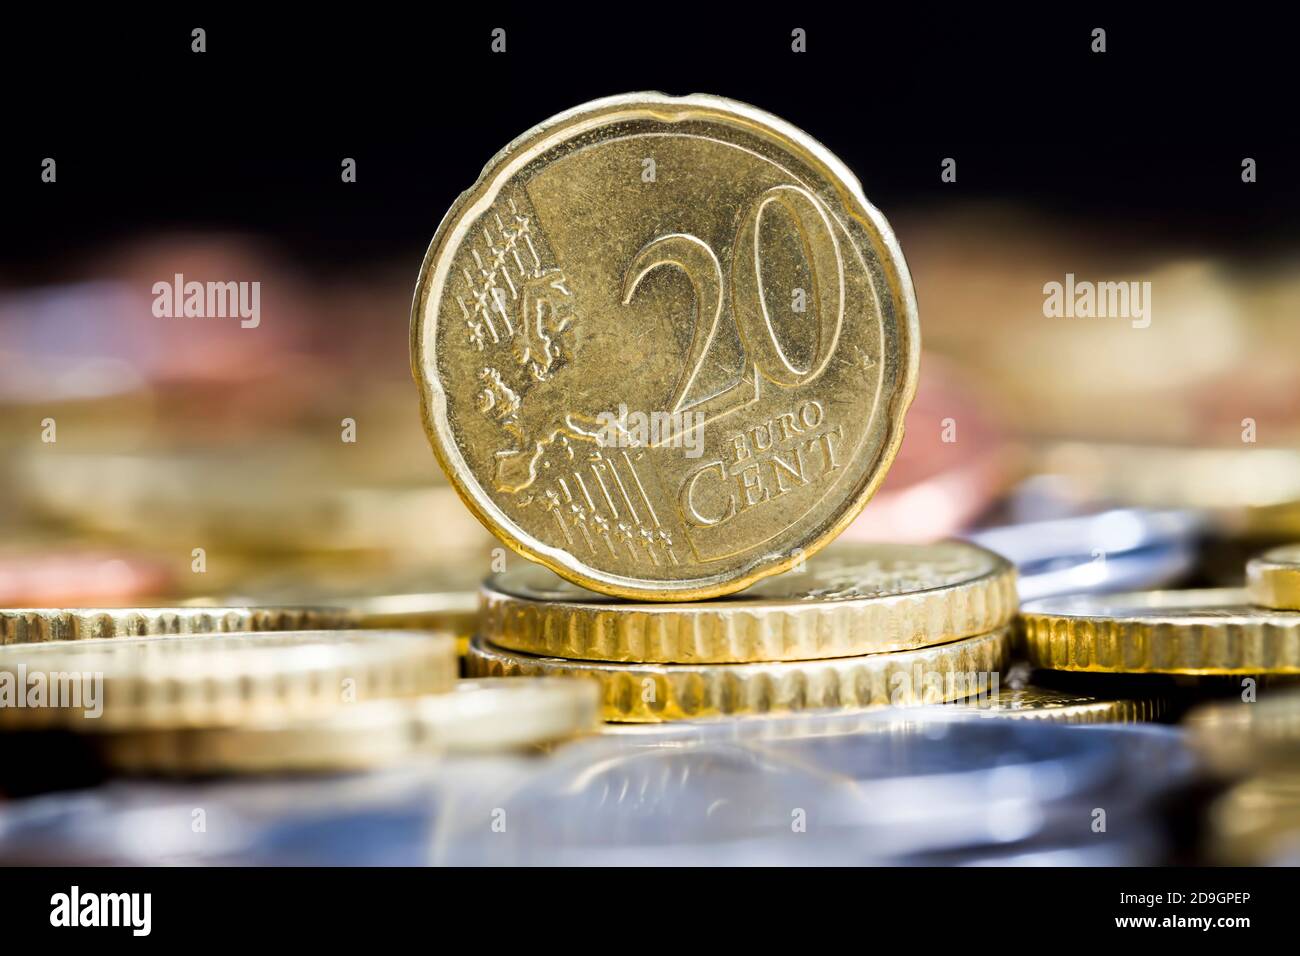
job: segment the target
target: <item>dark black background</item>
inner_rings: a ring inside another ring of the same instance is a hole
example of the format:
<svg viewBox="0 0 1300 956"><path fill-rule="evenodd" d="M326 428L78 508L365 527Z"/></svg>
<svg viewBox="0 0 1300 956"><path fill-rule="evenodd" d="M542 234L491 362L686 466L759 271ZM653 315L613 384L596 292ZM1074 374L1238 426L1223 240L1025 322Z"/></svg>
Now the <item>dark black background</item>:
<svg viewBox="0 0 1300 956"><path fill-rule="evenodd" d="M868 952L884 943L899 951L944 952L1005 945L1069 951L1086 942L1127 939L1144 947L1160 940L1183 953L1205 951L1220 953L1294 926L1288 869L1021 869L983 870L907 868L877 872L744 870L631 872L624 875L572 870L543 881L529 871L295 870L176 869L0 871L0 913L5 914L5 943L124 946L143 943L124 928L50 928L51 896L78 884L82 893L151 892L152 942L194 944L288 945L298 950L320 941L333 953L358 945L371 952L423 944L435 951L541 946L584 954L626 949L617 941L645 934L653 952L672 934L689 937L688 947L748 951L782 937L798 939L804 949L846 948ZM1249 892L1246 902L1151 907L1120 903L1121 893L1152 893ZM1250 927L1200 929L1116 928L1115 917L1248 917Z"/></svg>
<svg viewBox="0 0 1300 956"><path fill-rule="evenodd" d="M859 4L713 7L697 3L618 3L585 6L429 5L398 12L321 5L289 14L269 10L82 14L50 6L7 19L0 48L6 111L1 175L6 225L0 232L0 279L28 281L57 272L80 251L152 228L229 228L267 233L312 265L329 268L391 255L417 261L448 204L508 140L557 112L597 96L646 89L724 94L775 112L821 139L859 174L869 198L886 212L954 199L1009 198L1067 220L1118 216L1137 239L1248 255L1295 240L1300 203L1294 38L1289 19L1251 4L1137 14L1122 7L1059 12ZM959 185L941 184L938 165L945 155L959 159ZM358 159L358 184L342 185L338 166L345 155ZM48 155L59 161L56 187L39 182L40 161ZM1242 156L1258 159L1259 183L1240 182ZM508 29L508 53L490 53L490 30ZM1108 30L1108 53L1090 53L1092 27ZM189 52L193 26L207 29L208 52ZM790 30L808 30L808 53L790 52Z"/></svg>

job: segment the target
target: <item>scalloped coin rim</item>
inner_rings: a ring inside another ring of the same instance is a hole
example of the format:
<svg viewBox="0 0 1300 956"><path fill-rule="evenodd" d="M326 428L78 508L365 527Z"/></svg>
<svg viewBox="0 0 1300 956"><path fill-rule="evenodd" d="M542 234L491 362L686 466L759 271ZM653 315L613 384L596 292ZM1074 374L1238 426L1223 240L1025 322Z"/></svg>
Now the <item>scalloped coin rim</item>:
<svg viewBox="0 0 1300 956"><path fill-rule="evenodd" d="M825 546L853 522L882 483L902 443L905 416L917 389L921 346L917 304L911 276L896 237L883 214L868 201L857 177L829 149L804 131L777 116L741 102L705 93L676 97L649 91L595 99L555 115L512 140L489 161L473 186L459 196L442 219L422 262L411 307L410 352L413 376L420 390L422 422L436 457L451 484L476 518L509 548L528 559L547 566L566 579L596 591L618 597L656 601L700 600L734 593L762 579L785 571ZM425 302L439 290L432 289L437 263L451 253L466 225L465 216L509 174L570 134L575 126L586 128L613 123L618 113L656 111L719 113L783 139L825 174L859 224L869 229L882 250L881 263L897 315L900 345L898 379L894 393L883 399L880 412L887 419L877 465L844 499L820 535L802 542L800 548L758 555L742 566L708 576L674 581L654 581L599 571L562 548L545 545L514 523L471 476L460 474L461 453L448 438L445 393L435 375L426 374L423 359Z"/></svg>
<svg viewBox="0 0 1300 956"><path fill-rule="evenodd" d="M525 588L510 580L510 570L489 577L481 589L480 634L497 647L530 655L622 663L717 664L818 660L913 650L980 635L1007 625L1018 611L1015 567L1001 555L974 543L955 539L928 545L835 542L821 555L861 553L861 560L885 557L890 550L923 554L954 547L986 562L986 568L960 581L880 594L816 599L794 595L731 595L711 602L652 603L591 600L598 595L550 598L523 593ZM810 560L802 579L783 577L782 582L815 579L816 556Z"/></svg>
<svg viewBox="0 0 1300 956"><path fill-rule="evenodd" d="M1252 606L1245 588L1213 588L1209 589L1159 590L1090 595L1084 594L1039 599L1023 604L1020 612L1022 648L1031 664L1042 669L1071 672L1196 675L1267 675L1300 674L1300 613ZM1087 646L1087 661L1079 662L1078 647ZM1240 639L1234 649L1226 646L1235 631ZM1107 661L1098 663L1099 650Z"/></svg>

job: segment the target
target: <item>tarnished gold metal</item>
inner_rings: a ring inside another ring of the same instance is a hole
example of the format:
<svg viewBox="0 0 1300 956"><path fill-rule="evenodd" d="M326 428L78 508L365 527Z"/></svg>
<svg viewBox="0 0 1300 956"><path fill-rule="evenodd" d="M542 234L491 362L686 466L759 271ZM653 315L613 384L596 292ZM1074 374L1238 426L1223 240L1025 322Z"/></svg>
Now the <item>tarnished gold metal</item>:
<svg viewBox="0 0 1300 956"><path fill-rule="evenodd" d="M1247 565L1248 592L1253 602L1264 607L1300 611L1300 543L1273 549L1260 556L1249 561Z"/></svg>
<svg viewBox="0 0 1300 956"><path fill-rule="evenodd" d="M801 568L761 582L741 593L714 601L672 604L632 603L602 596L564 581L545 568L523 562L489 579L483 590L482 635L497 646L536 655L594 660L672 663L729 663L823 659L918 648L988 632L1008 624L1017 609L1014 568L1002 557L970 543L955 541L926 545L872 544L840 541L814 556Z"/></svg>
<svg viewBox="0 0 1300 956"><path fill-rule="evenodd" d="M602 714L605 720L635 723L690 719L722 715L790 712L826 708L867 708L942 703L983 691L1007 660L1011 637L1006 628L991 633L915 650L825 660L735 664L645 664L581 661L529 655L494 647L479 636L471 642L466 666L470 675L516 677L555 676L598 680L603 688Z"/></svg>
<svg viewBox="0 0 1300 956"><path fill-rule="evenodd" d="M896 239L848 169L819 143L786 122L746 105L712 96L644 93L593 101L548 120L507 146L448 212L425 258L413 305L410 349L427 431L439 461L469 508L510 547L576 583L603 593L649 600L691 600L728 594L794 565L835 537L867 503L895 456L916 382L920 345L914 291Z"/></svg>
<svg viewBox="0 0 1300 956"><path fill-rule="evenodd" d="M1280 675L1300 674L1300 613L1259 608L1250 604L1244 589L1194 589L1048 598L1028 602L1020 608L1026 656L1032 666L1053 670L1128 673Z"/></svg>

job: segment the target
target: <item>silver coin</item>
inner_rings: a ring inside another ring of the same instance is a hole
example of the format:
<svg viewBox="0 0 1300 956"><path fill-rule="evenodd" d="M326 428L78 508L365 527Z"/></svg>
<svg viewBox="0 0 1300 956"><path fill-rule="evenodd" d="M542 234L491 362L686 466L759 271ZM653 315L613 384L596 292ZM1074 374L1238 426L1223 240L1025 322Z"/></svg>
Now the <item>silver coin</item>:
<svg viewBox="0 0 1300 956"><path fill-rule="evenodd" d="M1192 512L1175 510L1115 509L1100 513L982 529L966 534L967 539L996 551L1017 565L1019 593L1022 601L1073 593L1098 593L1164 586L1182 579L1193 569L1196 559L1196 540L1204 522Z"/></svg>

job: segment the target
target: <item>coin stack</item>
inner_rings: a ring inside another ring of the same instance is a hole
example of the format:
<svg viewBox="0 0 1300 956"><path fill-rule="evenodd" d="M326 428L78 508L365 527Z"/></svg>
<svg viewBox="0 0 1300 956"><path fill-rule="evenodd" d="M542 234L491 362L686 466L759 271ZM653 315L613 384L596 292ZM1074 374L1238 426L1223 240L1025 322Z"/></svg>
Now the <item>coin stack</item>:
<svg viewBox="0 0 1300 956"><path fill-rule="evenodd" d="M422 393L425 428L448 479L474 514L508 546L544 567L512 567L487 582L480 633L467 650L469 674L582 676L600 682L606 721L632 723L823 708L857 708L976 699L978 714L1074 721L1148 718L1149 706L1024 686L999 687L1016 601L1013 568L970 543L915 546L830 543L860 513L894 461L917 382L920 326L908 271L891 229L845 166L810 137L774 116L718 97L639 94L588 103L531 130L498 155L447 214L427 253L412 311L412 367ZM671 176L625 179L645 169L673 171Z"/></svg>
<svg viewBox="0 0 1300 956"><path fill-rule="evenodd" d="M896 456L919 365L919 324L910 277L891 230L847 168L812 138L772 115L719 97L636 94L588 103L527 132L496 157L448 213L426 256L412 312L412 361L431 443L452 484L475 515L514 550L546 566L509 568L486 585L481 633L469 647L469 674L584 676L600 681L607 720L640 722L826 707L866 707L968 696L960 675L995 675L1005 660L1015 602L1013 569L987 552L963 544L912 549L846 545L818 554L862 510ZM771 240L778 221L799 244Z"/></svg>
<svg viewBox="0 0 1300 956"><path fill-rule="evenodd" d="M577 676L597 679L602 689L602 714L607 721L637 723L826 708L864 708L948 702L988 692L1009 656L1009 624L1016 610L1014 570L1004 559L973 544L950 542L933 545L835 544L809 559L805 567L765 581L731 597L704 602L657 603L616 600L566 582L545 568L526 564L491 578L484 588L481 631L469 649L468 672L485 676Z"/></svg>
<svg viewBox="0 0 1300 956"><path fill-rule="evenodd" d="M1228 863L1294 862L1300 855L1300 704L1295 686L1300 674L1300 545L1287 545L1251 559L1246 567L1247 587L1139 592L1054 598L1027 602L1022 609L1024 653L1043 675L1074 675L1080 686L1114 687L1116 681L1173 680L1168 690L1193 706L1186 719L1190 737L1208 768L1235 784L1210 806L1206 853L1210 859ZM1206 697L1223 698L1217 702L1196 704Z"/></svg>
<svg viewBox="0 0 1300 956"><path fill-rule="evenodd" d="M1216 588L1068 596L1027 602L1021 609L1026 657L1035 667L1058 672L1103 675L1170 675L1186 677L1300 675L1300 614L1296 614L1295 590L1296 549L1290 548L1271 552L1249 564L1250 588Z"/></svg>
<svg viewBox="0 0 1300 956"><path fill-rule="evenodd" d="M595 688L568 681L532 682L458 681L456 637L429 631L358 630L359 615L331 608L227 608L192 609L0 610L0 729L12 751L28 745L47 767L61 754L49 746L51 731L77 742L69 755L109 772L190 775L358 770L441 753L512 749L551 742L590 731L596 720ZM30 766L22 766L26 786L38 781ZM331 630L296 630L304 626L327 627Z"/></svg>

